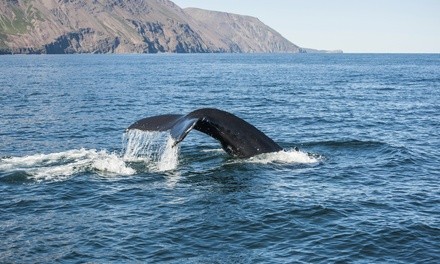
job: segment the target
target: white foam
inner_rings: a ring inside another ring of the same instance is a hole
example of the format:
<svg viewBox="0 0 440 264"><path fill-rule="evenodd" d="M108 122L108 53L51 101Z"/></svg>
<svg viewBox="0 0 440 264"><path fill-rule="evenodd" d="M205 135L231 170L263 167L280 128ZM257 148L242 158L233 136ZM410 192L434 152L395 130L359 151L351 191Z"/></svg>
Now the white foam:
<svg viewBox="0 0 440 264"><path fill-rule="evenodd" d="M249 158L246 162L266 164L272 163L291 164L309 164L318 163L320 160L320 158L298 150L293 149L291 150L283 150L276 152L262 154Z"/></svg>
<svg viewBox="0 0 440 264"><path fill-rule="evenodd" d="M21 157L13 157L1 159L0 168L3 170L12 169L17 166L21 168L29 168L33 167L37 165L43 165L41 164L49 165L57 162L61 160L73 159L77 159L87 154L85 149L81 149L79 150L71 150L63 152L46 154L38 154Z"/></svg>
<svg viewBox="0 0 440 264"><path fill-rule="evenodd" d="M105 150L87 149L83 148L54 153L44 154L37 154L19 157L0 158L0 171L23 171L35 180L64 180L76 174L84 172L92 172L107 177L131 175L136 174L136 170L130 167L130 163L135 162L145 162L149 170L156 171L167 171L177 169L178 161L179 146L174 146L174 140L170 137L168 133L150 132L143 132L134 130L124 136L125 142L125 148L122 156Z"/></svg>
<svg viewBox="0 0 440 264"><path fill-rule="evenodd" d="M102 172L114 174L119 175L132 175L136 173L136 171L132 168L128 167L123 159L115 154L114 153L110 154L103 152L101 156L93 160L92 167L98 171L98 172Z"/></svg>
<svg viewBox="0 0 440 264"><path fill-rule="evenodd" d="M62 180L68 178L73 175L81 172L90 171L95 171L104 176L121 175L131 175L136 173L135 170L127 166L123 159L112 153L105 151L98 151L94 149L89 150L82 148L83 149L70 150L63 152L44 154L38 154L21 157L13 157L0 159L0 170L17 171L24 171L33 178L37 180Z"/></svg>
<svg viewBox="0 0 440 264"><path fill-rule="evenodd" d="M134 162L143 162L149 170L162 172L175 170L179 163L179 145L175 145L175 142L168 133L156 132L145 132L137 130L131 130L124 134L124 151L122 155L118 155L114 153L110 153L104 150L98 151L94 149L75 149L62 152L46 154L38 154L21 157L12 157L0 159L0 171L23 171L36 180L62 180L68 178L73 175L83 172L93 172L103 176L110 176L131 175L136 174L136 170L128 166ZM320 158L298 150L283 150L278 152L258 155L248 159L235 161L238 162L247 162L265 164L271 163L292 164L311 164L320 162ZM220 151L218 148L211 151Z"/></svg>
<svg viewBox="0 0 440 264"><path fill-rule="evenodd" d="M218 149L203 149L200 151L207 153L215 152L218 153L222 153L225 151L221 148L216 148Z"/></svg>

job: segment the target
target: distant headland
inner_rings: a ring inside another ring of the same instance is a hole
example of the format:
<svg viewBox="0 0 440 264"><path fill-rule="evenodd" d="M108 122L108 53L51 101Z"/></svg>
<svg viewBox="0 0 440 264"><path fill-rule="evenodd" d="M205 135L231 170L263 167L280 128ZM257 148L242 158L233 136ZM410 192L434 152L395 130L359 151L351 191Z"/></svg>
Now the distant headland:
<svg viewBox="0 0 440 264"><path fill-rule="evenodd" d="M97 0L93 1L81 0L5 0L0 2L0 54L63 54L86 53L160 53L164 52L175 53L296 53L339 52L343 51L322 51L300 47L292 43L277 32L263 23L255 17L191 8L182 9L172 2L167 0L144 1L140 0Z"/></svg>

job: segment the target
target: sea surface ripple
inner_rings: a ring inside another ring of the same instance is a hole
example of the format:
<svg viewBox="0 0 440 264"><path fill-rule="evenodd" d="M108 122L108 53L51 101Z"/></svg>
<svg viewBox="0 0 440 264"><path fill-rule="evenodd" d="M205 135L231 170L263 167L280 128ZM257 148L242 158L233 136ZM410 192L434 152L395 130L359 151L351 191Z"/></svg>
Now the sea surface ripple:
<svg viewBox="0 0 440 264"><path fill-rule="evenodd" d="M440 54L159 54L152 55L1 56L0 64L0 263L129 263L133 262L162 263L440 263ZM186 113L202 107L216 107L230 112L250 122L280 144L285 150L248 159L234 159L225 154L215 140L194 131L176 149L168 148L166 134L131 134L124 131L130 124L144 117L168 113Z"/></svg>

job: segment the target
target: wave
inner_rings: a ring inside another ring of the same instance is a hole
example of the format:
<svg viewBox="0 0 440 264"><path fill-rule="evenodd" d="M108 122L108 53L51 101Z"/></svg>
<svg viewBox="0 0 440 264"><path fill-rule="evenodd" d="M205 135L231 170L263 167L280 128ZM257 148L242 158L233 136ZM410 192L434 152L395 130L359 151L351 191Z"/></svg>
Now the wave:
<svg viewBox="0 0 440 264"><path fill-rule="evenodd" d="M76 174L85 173L89 172L108 177L132 175L138 173L134 167L139 163L146 165L148 171L159 172L173 170L177 167L179 146L172 147L174 142L169 136L168 138L159 133L150 133L133 131L124 135L124 149L122 154L112 153L105 150L87 149L83 148L64 151L56 153L42 154L37 154L20 157L5 157L0 159L0 170L1 180L10 182L19 181L23 181L23 178L39 181L44 180L64 180Z"/></svg>
<svg viewBox="0 0 440 264"><path fill-rule="evenodd" d="M72 175L83 172L95 172L101 175L132 175L136 173L135 170L127 166L123 159L114 153L109 153L104 150L99 151L95 149L86 149L82 148L55 153L45 154L38 154L21 157L9 157L0 159L0 171L22 175L25 173L30 178L37 180L63 180Z"/></svg>
<svg viewBox="0 0 440 264"><path fill-rule="evenodd" d="M87 149L83 148L48 154L38 154L20 157L8 157L0 158L0 180L5 182L22 182L28 180L40 181L45 180L65 180L74 175L82 173L94 173L106 177L134 175L140 172L163 172L176 170L179 164L179 155L180 149L179 145L174 145L174 140L170 137L169 133L132 130L127 132L123 135L124 147L121 153L111 153L106 150ZM311 164L321 162L321 157L293 149L259 155L246 159L234 159L234 162L243 162L265 164L271 163L278 164ZM220 149L204 149L201 153L224 152Z"/></svg>
<svg viewBox="0 0 440 264"><path fill-rule="evenodd" d="M322 141L312 142L302 144L308 146L316 146L332 148L354 148L359 149L359 148L363 149L368 148L376 148L386 146L389 144L383 142L377 141L366 141L354 139L348 139L346 140Z"/></svg>
<svg viewBox="0 0 440 264"><path fill-rule="evenodd" d="M313 164L318 163L322 160L321 156L308 153L302 151L295 148L295 149L286 150L282 150L278 152L267 153L258 155L248 159L247 162L254 163L267 164L271 163L288 164Z"/></svg>

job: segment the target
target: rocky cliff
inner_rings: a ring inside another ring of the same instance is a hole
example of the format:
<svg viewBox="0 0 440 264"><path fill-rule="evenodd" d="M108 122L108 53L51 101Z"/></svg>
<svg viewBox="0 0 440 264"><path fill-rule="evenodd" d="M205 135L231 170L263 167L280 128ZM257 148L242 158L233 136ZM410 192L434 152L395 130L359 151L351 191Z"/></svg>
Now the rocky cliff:
<svg viewBox="0 0 440 264"><path fill-rule="evenodd" d="M211 11L194 8L188 8L183 10L207 29L216 33L222 43L226 44L232 52L243 52L247 53L256 52L302 52L301 48L295 45L286 39L280 34L260 21L258 18L221 12Z"/></svg>
<svg viewBox="0 0 440 264"><path fill-rule="evenodd" d="M0 4L0 54L19 53L43 53L54 54L77 53L146 53L169 52L185 53L222 52L301 52L305 51L284 38L278 33L264 24L256 18L251 17L197 9L182 9L170 1L166 0L2 0Z"/></svg>

